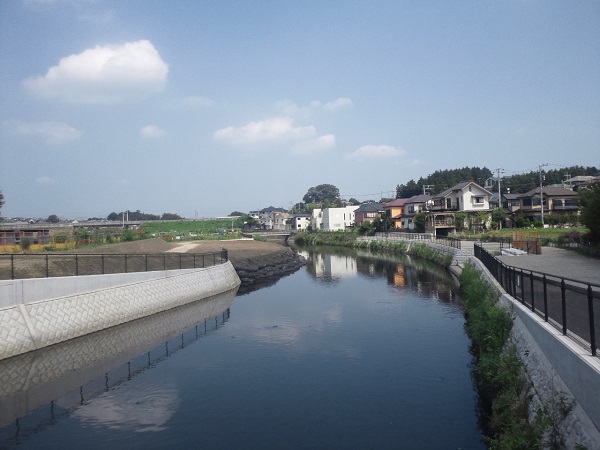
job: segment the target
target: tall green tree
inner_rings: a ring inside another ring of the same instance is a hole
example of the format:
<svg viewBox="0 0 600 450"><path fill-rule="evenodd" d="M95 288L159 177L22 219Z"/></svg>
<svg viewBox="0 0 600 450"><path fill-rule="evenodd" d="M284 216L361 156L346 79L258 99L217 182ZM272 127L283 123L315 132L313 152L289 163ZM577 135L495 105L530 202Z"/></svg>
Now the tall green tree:
<svg viewBox="0 0 600 450"><path fill-rule="evenodd" d="M600 186L598 183L587 188L581 189L579 193L579 202L582 208L581 213L580 222L590 230L590 238L594 246L600 244Z"/></svg>
<svg viewBox="0 0 600 450"><path fill-rule="evenodd" d="M303 200L304 203L319 203L323 202L327 200L332 204L340 200L340 194L339 189L335 186L331 184L321 184L316 186L309 188L306 194L304 195Z"/></svg>
<svg viewBox="0 0 600 450"><path fill-rule="evenodd" d="M5 203L3 194L0 190L0 221L1 219L1 211L2 207L4 204Z"/></svg>

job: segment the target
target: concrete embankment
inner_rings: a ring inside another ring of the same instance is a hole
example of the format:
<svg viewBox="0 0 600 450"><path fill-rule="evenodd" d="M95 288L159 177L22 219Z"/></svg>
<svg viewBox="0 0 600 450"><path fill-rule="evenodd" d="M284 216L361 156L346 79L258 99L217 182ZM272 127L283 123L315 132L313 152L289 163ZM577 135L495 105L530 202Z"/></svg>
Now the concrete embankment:
<svg viewBox="0 0 600 450"><path fill-rule="evenodd" d="M513 321L511 340L516 346L520 359L524 364L531 384L530 397L531 395L530 421L535 421L534 412L543 407L550 413L557 414L562 406L560 398L575 400L573 410L557 425L565 438L566 448L577 448L578 444L584 448L600 448L600 360L570 338L532 312L511 296L506 293L478 259L473 257L469 260L482 274L484 278L500 292L499 304L510 311Z"/></svg>
<svg viewBox="0 0 600 450"><path fill-rule="evenodd" d="M2 302L0 312L0 359L14 356L128 322L237 288L241 281L230 261L224 264L203 269L192 269L171 271L38 279L8 280L0 282L0 291Z"/></svg>

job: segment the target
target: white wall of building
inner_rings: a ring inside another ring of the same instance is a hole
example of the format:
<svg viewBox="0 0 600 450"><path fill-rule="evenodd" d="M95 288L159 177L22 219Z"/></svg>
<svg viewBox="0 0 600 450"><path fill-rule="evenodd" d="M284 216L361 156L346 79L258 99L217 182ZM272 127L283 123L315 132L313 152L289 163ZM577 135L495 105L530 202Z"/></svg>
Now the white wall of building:
<svg viewBox="0 0 600 450"><path fill-rule="evenodd" d="M348 227L353 226L355 222L355 216L354 211L359 208L356 206L347 206L349 207L337 208L327 208L323 210L322 225L322 229L329 231L344 230Z"/></svg>

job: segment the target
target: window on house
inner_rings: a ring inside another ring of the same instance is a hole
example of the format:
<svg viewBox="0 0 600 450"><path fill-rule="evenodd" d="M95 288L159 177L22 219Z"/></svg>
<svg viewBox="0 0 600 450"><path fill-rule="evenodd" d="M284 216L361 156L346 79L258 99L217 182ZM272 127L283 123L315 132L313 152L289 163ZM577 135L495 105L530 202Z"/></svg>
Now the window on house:
<svg viewBox="0 0 600 450"><path fill-rule="evenodd" d="M484 202L484 197L482 196L475 196L474 198L473 196L474 202L474 204L483 204Z"/></svg>

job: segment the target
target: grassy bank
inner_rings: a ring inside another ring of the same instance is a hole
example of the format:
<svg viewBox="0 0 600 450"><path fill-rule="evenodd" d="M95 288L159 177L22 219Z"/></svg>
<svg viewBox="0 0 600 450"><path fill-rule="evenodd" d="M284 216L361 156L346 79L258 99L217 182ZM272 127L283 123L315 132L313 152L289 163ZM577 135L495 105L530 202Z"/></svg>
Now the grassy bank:
<svg viewBox="0 0 600 450"><path fill-rule="evenodd" d="M474 377L480 397L481 413L491 449L540 448L541 436L528 422L528 401L526 395L527 383L523 366L517 355L514 345L509 345L508 340L512 326L512 319L506 311L496 306L498 294L492 286L481 279L480 273L471 265L467 263L460 276L462 298L466 319L466 330L471 340L471 351L475 358L473 370Z"/></svg>
<svg viewBox="0 0 600 450"><path fill-rule="evenodd" d="M529 401L530 383L526 375L525 368L517 353L515 345L510 343L509 338L513 323L512 319L506 310L497 306L499 294L493 286L483 280L479 271L471 264L467 264L460 275L460 283L466 320L465 328L472 342L471 351L475 359L473 373L479 394L483 426L490 449L496 450L521 449L561 449L565 447L561 424L572 409L574 403L561 392L555 392L550 402L537 410L533 421L529 422Z"/></svg>
<svg viewBox="0 0 600 450"><path fill-rule="evenodd" d="M392 242L380 241L367 241L358 239L359 235L356 231L330 231L322 232L299 233L295 238L295 242L299 245L322 245L341 246L380 251L407 254L441 265L445 267L449 267L452 261L452 254L444 254L423 243L413 243L409 250L407 241Z"/></svg>

